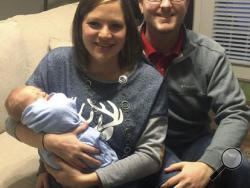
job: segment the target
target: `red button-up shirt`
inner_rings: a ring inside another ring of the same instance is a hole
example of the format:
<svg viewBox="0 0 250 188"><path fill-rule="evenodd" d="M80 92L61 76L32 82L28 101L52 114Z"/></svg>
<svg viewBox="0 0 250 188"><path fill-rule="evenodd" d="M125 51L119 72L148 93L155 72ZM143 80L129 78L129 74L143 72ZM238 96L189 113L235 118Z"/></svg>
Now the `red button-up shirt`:
<svg viewBox="0 0 250 188"><path fill-rule="evenodd" d="M144 50L145 54L149 59L156 67L157 70L163 75L164 75L169 65L175 57L179 56L181 54L183 46L184 40L184 33L182 29L181 31L178 40L174 47L168 52L164 54L163 53L156 50L147 39L145 35L145 33L142 29L141 36L144 47Z"/></svg>

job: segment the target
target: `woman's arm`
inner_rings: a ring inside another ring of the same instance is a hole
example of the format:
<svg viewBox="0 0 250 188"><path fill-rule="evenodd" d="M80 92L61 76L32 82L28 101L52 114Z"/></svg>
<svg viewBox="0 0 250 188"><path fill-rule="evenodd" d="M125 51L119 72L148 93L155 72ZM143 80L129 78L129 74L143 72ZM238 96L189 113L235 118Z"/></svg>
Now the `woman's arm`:
<svg viewBox="0 0 250 188"><path fill-rule="evenodd" d="M85 174L67 164L59 158L57 156L55 159L55 162L59 165L60 169L61 170L55 170L45 164L45 165L47 172L51 174L56 180L58 182L63 185L68 187L81 188L86 188L98 186L98 188L101 184L101 183L96 173L95 172L91 173L87 173Z"/></svg>
<svg viewBox="0 0 250 188"><path fill-rule="evenodd" d="M20 141L26 144L36 148L43 148L42 143L43 134L36 133L29 129L21 123L14 120L13 118L9 117L8 117L5 123L6 124L5 126L6 130L8 133L9 134Z"/></svg>
<svg viewBox="0 0 250 188"><path fill-rule="evenodd" d="M165 140L167 128L167 117L158 117L156 118L152 118L148 121L148 125L141 136L136 148L136 151L131 155L123 159L113 163L110 165L103 168L99 168L96 172L104 188L112 187L133 181L145 177L154 173L158 171L162 164L163 157L165 146Z"/></svg>
<svg viewBox="0 0 250 188"><path fill-rule="evenodd" d="M45 149L54 153L65 161L72 166L78 169L82 169L86 167L86 163L91 164L94 166L100 166L100 162L94 158L89 155L98 154L98 149L90 146L79 141L76 136L82 132L86 129L87 125L82 125L76 128L73 132L61 134L50 134L36 133L22 124L13 120L13 119L9 117L6 122L6 129L8 133L22 142L33 147L41 149Z"/></svg>
<svg viewBox="0 0 250 188"><path fill-rule="evenodd" d="M41 173L37 176L36 188L52 188L54 187L50 187L49 182L48 174L46 171Z"/></svg>
<svg viewBox="0 0 250 188"><path fill-rule="evenodd" d="M92 166L92 165L96 167L97 169L101 164L101 162L96 159L92 157L94 154L99 154L99 150L89 145L82 142L77 139L77 135L81 133L82 132L84 132L87 127L87 124L84 124L78 127L72 132L61 134L45 134L43 138L43 144L45 149L54 153L65 161L72 166L76 168L81 170L87 167L88 169L88 165Z"/></svg>
<svg viewBox="0 0 250 188"><path fill-rule="evenodd" d="M43 136L45 136L41 133L37 133L33 132L33 131L22 124L20 123L18 123L17 127L16 125L16 130L15 132L17 139L24 143L25 143L31 146L39 149L43 149Z"/></svg>
<svg viewBox="0 0 250 188"><path fill-rule="evenodd" d="M46 166L47 170L57 181L66 186L83 187L97 186L100 185L105 188L112 187L134 181L147 176L154 173L158 171L162 163L164 144L166 134L167 126L167 118L163 117L159 117L150 119L147 126L142 135L137 145L136 150L132 155L111 164L103 168L99 168L96 172L87 174L82 173L66 164L58 158L57 162L61 168L61 170L57 171L50 168L51 167Z"/></svg>

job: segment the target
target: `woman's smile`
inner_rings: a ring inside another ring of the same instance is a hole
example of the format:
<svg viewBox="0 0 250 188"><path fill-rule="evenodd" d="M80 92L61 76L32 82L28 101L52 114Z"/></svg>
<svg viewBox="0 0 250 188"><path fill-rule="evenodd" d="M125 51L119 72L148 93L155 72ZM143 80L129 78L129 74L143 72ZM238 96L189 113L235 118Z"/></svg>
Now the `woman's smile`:
<svg viewBox="0 0 250 188"><path fill-rule="evenodd" d="M112 43L106 43L94 42L95 45L101 48L107 48L105 49L111 48L116 44Z"/></svg>

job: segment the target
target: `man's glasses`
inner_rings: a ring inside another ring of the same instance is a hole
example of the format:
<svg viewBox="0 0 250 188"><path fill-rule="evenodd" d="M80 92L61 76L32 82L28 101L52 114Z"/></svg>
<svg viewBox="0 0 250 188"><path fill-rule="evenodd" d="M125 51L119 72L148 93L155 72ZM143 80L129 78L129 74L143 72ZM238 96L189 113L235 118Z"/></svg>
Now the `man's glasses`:
<svg viewBox="0 0 250 188"><path fill-rule="evenodd" d="M160 4L162 1L163 0L147 0L149 3ZM168 0L173 4L175 4L183 2L185 0Z"/></svg>

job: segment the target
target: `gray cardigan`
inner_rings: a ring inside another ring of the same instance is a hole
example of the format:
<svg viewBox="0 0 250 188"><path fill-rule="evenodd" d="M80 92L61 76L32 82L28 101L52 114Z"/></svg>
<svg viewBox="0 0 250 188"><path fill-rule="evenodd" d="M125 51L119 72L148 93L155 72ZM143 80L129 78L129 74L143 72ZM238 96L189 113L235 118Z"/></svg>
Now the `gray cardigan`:
<svg viewBox="0 0 250 188"><path fill-rule="evenodd" d="M154 68L147 64L142 62L138 62L137 66L128 76L127 83L120 83L116 81L102 81L91 77L82 72L79 74L74 65L76 60L73 53L72 48L59 48L52 51L43 59L27 82L28 85L33 85L41 88L48 93L57 92L61 92L65 94L69 97L77 98L76 102L77 110L86 119L90 119L92 111L95 107L93 119L88 124L93 127L98 124L101 116L103 129L102 134L105 133L106 140L116 152L120 160L96 171L102 183L103 187L114 187L129 182L134 181L151 174L159 170L162 161L161 154L164 144L167 126L167 102L166 93L165 85L162 85L163 78ZM15 135L15 123L8 121L6 128L10 134ZM135 187L137 182L128 186ZM91 80L91 89L88 84ZM96 103L88 102L90 99ZM115 117L119 117L118 121Z"/></svg>

